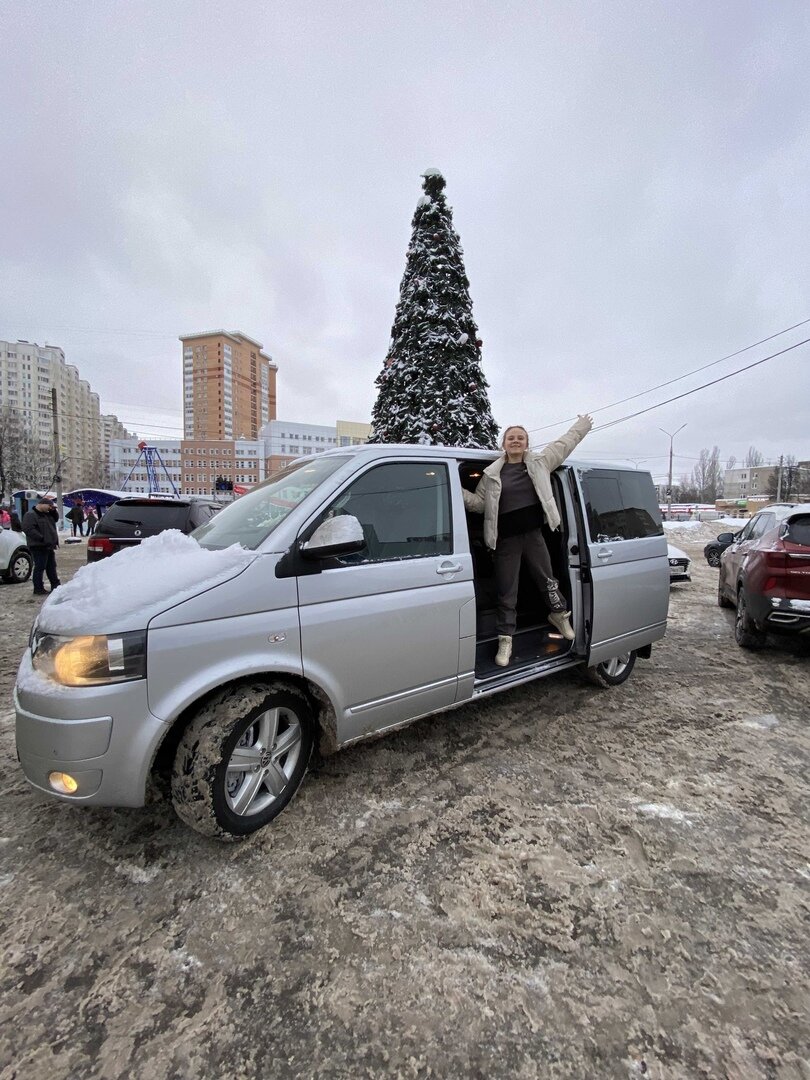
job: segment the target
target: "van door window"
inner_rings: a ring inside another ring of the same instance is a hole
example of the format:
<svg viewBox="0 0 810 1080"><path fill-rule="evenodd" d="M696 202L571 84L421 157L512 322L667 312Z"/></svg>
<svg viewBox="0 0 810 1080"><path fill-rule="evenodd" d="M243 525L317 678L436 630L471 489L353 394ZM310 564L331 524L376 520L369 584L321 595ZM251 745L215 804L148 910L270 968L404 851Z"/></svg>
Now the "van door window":
<svg viewBox="0 0 810 1080"><path fill-rule="evenodd" d="M648 474L594 469L585 471L581 475L582 488L585 496L589 533L592 542L603 543L629 539L635 539L663 534L660 512L653 487Z"/></svg>
<svg viewBox="0 0 810 1080"><path fill-rule="evenodd" d="M399 463L382 464L367 471L338 496L317 522L338 515L352 515L360 521L366 542L366 548L358 554L335 560L338 565L346 565L450 554L452 550L452 529L448 469L443 463Z"/></svg>

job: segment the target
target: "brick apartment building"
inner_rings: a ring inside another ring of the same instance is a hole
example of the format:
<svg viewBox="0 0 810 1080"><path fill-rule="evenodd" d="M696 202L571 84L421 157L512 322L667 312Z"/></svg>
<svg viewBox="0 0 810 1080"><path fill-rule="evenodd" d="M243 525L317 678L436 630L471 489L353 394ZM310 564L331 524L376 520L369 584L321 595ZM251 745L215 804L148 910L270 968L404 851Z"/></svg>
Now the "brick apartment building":
<svg viewBox="0 0 810 1080"><path fill-rule="evenodd" d="M185 440L216 441L257 438L261 427L276 418L276 381L277 367L260 343L237 331L214 330L180 337L183 349L184 435Z"/></svg>

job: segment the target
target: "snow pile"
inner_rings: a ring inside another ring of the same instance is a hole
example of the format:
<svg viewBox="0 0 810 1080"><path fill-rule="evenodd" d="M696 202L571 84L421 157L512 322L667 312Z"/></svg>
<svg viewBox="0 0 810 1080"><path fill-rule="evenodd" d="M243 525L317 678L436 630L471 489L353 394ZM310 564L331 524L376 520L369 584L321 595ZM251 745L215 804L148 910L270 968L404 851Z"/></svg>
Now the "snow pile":
<svg viewBox="0 0 810 1080"><path fill-rule="evenodd" d="M720 533L728 531L735 532L743 528L747 519L729 518L722 518L711 521L664 521L663 526L667 539L699 543L705 543L716 538Z"/></svg>
<svg viewBox="0 0 810 1080"><path fill-rule="evenodd" d="M207 588L226 580L243 570L256 556L237 544L222 550L205 550L193 538L175 530L167 530L113 556L82 567L70 582L62 586L44 603L39 620L40 628L49 633L68 633L94 626L104 626L125 616L128 626L132 624L132 617L142 611L146 614L157 602L165 609L199 592L202 586Z"/></svg>

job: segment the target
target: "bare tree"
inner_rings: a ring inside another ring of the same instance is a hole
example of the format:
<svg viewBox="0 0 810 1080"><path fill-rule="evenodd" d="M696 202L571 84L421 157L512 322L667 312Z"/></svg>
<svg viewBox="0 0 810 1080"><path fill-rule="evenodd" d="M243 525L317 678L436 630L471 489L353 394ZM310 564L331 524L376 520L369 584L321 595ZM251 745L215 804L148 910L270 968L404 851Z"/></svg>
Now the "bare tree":
<svg viewBox="0 0 810 1080"><path fill-rule="evenodd" d="M736 457L732 453L729 457L726 463L726 470L733 470L736 466L737 461Z"/></svg>
<svg viewBox="0 0 810 1080"><path fill-rule="evenodd" d="M753 445L750 446L742 463L744 467L753 468L761 466L764 462L764 456Z"/></svg>
<svg viewBox="0 0 810 1080"><path fill-rule="evenodd" d="M694 501L712 503L719 497L723 487L719 448L715 445L710 452L707 448L701 449L698 462L693 469L691 481L691 489L695 492Z"/></svg>
<svg viewBox="0 0 810 1080"><path fill-rule="evenodd" d="M794 455L786 455L769 476L767 488L767 494L772 497L778 497L787 502L791 501L794 496L804 493L807 487L807 478L806 471L802 469ZM779 481L779 475L781 469L781 487Z"/></svg>
<svg viewBox="0 0 810 1080"><path fill-rule="evenodd" d="M682 475L676 487L678 493L677 502L698 502L697 492L694 481L694 472L692 479L686 474Z"/></svg>
<svg viewBox="0 0 810 1080"><path fill-rule="evenodd" d="M0 499L4 500L16 489L33 485L41 485L47 465L37 439L26 420L10 407L6 405L0 412Z"/></svg>

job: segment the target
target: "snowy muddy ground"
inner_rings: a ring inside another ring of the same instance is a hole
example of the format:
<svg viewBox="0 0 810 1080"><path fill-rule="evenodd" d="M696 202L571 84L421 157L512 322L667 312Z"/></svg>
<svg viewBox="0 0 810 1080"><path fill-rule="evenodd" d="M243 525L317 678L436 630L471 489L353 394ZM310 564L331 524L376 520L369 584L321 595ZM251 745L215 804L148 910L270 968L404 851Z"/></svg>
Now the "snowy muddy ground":
<svg viewBox="0 0 810 1080"><path fill-rule="evenodd" d="M529 685L330 758L320 765L276 824L244 845L220 845L197 838L160 805L137 811L83 810L37 800L16 767L10 697L14 673L36 606L29 586L0 586L0 746L5 784L0 813L2 964L0 971L0 1077L259 1077L702 1077L807 1079L810 851L808 828L808 729L810 658L796 644L773 645L759 655L742 652L732 640L731 615L715 605L716 573L702 561L702 544L723 527L700 525L669 534L693 556L693 582L672 589L670 634L623 687L601 692L572 674ZM59 553L63 579L83 561L83 547Z"/></svg>

